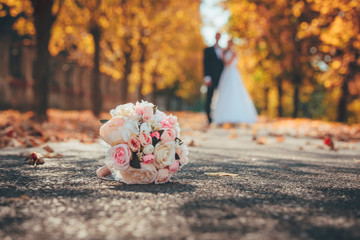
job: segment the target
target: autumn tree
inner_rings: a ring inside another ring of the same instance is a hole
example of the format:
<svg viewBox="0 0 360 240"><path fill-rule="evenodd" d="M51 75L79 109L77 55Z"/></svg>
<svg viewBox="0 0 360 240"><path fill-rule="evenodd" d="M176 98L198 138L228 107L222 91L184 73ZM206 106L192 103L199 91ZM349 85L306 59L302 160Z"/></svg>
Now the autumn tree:
<svg viewBox="0 0 360 240"><path fill-rule="evenodd" d="M67 9L70 11L77 11L85 19L80 22L83 24L85 23L85 26L92 37L93 41L94 50L93 57L93 72L91 82L91 87L92 109L94 115L99 117L102 107L102 100L100 84L100 55L101 49L100 44L102 36L104 25L107 25L107 16L106 12L111 10L107 4L112 1L94 0L74 0L75 4L79 9L73 8Z"/></svg>
<svg viewBox="0 0 360 240"><path fill-rule="evenodd" d="M156 101L156 92L171 88L172 97L176 96L193 100L198 97L201 83L200 59L203 47L203 42L200 32L201 23L199 13L200 1L187 0L181 1L174 1L126 0L118 1L92 0L88 1L80 0L63 0L61 6L61 10L52 26L51 35L48 48L51 55L55 56L61 52L66 52L67 58L82 65L93 67L93 71L91 83L93 104L93 113L98 114L101 108L102 99L99 78L100 72L111 76L114 81L123 81L122 87L119 92L124 102L128 100L128 90L138 92L139 98L151 95L153 101ZM21 21L23 30L29 30L28 24L33 25L31 18L34 12L30 12L29 19ZM60 5L55 2L53 6L53 11L57 10ZM19 4L21 2L13 0Z"/></svg>
<svg viewBox="0 0 360 240"><path fill-rule="evenodd" d="M153 102L157 101L155 91L167 88L175 88L176 82L180 81L184 83L185 81L189 84L182 84L179 89L183 89L184 85L190 86L190 83L201 82L201 76L194 74L190 75L189 70L200 67L200 59L197 59L201 54L203 46L200 30L199 1L151 1L123 1L127 4L123 6L123 13L124 17L119 20L123 34L121 47L124 49L124 80L128 79L128 85L132 91L137 90L140 99L147 95L151 94ZM177 94L189 99L189 96L180 90ZM187 89L192 93L196 94L200 87L193 89ZM196 62L192 61L191 66L189 59L197 58ZM127 53L130 48L133 53ZM129 75L127 69L132 71Z"/></svg>
<svg viewBox="0 0 360 240"><path fill-rule="evenodd" d="M347 122L348 114L348 104L358 96L360 95L360 87L358 83L360 78L360 2L352 0L324 0L322 1L310 1L312 10L318 13L318 17L314 18L299 31L298 35L300 39L305 39L316 36L321 41L316 45L318 60L323 65L322 69L323 73L319 80L331 91L338 92L336 121Z"/></svg>
<svg viewBox="0 0 360 240"><path fill-rule="evenodd" d="M46 113L48 106L49 82L49 65L50 55L48 46L51 36L51 30L54 23L61 10L64 0L25 0L23 1L17 0L11 1L1 1L1 3L6 4L10 7L10 12L13 17L20 15L23 15L18 20L22 21L26 18L30 20L34 26L36 43L36 61L34 67L34 82L33 89L34 95L33 104L33 108L36 115L40 120L46 119L47 117ZM20 29L25 27L25 24L18 24L18 31L26 32L26 29Z"/></svg>
<svg viewBox="0 0 360 240"><path fill-rule="evenodd" d="M311 64L310 48L317 40L315 37L306 39L301 39L297 37L297 33L300 28L302 23L312 18L316 15L310 8L306 1L291 0L285 1L274 0L256 1L234 1L228 0L227 5L232 15L229 25L229 32L235 36L242 39L246 43L239 47L245 55L254 59L254 61L245 60L252 65L251 72L267 72L262 76L272 79L272 81L265 80L265 94L267 95L269 91L269 85L277 86L278 96L278 117L283 115L283 91L284 80L293 85L293 111L292 116L297 117L299 112L300 90L304 83L310 84L312 79L312 74L314 70ZM268 101L265 96L265 102Z"/></svg>

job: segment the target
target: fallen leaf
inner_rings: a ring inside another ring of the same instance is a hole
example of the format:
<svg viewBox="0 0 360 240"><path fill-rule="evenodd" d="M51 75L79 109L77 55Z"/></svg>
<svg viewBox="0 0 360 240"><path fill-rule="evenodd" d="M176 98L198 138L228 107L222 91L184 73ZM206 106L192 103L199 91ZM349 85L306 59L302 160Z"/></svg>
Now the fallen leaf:
<svg viewBox="0 0 360 240"><path fill-rule="evenodd" d="M226 176L235 177L239 175L240 174L235 174L223 172L206 172L203 174L210 176Z"/></svg>
<svg viewBox="0 0 360 240"><path fill-rule="evenodd" d="M48 153L52 153L55 151L49 146L47 145L42 148L48 152Z"/></svg>
<svg viewBox="0 0 360 240"><path fill-rule="evenodd" d="M15 133L15 129L12 127L10 126L6 128L1 131L0 130L0 135L4 135L10 137L14 137Z"/></svg>
<svg viewBox="0 0 360 240"><path fill-rule="evenodd" d="M233 139L237 138L239 136L235 133L233 133L229 135L228 138Z"/></svg>
<svg viewBox="0 0 360 240"><path fill-rule="evenodd" d="M261 137L257 139L256 143L262 145L267 144L267 138L265 137Z"/></svg>
<svg viewBox="0 0 360 240"><path fill-rule="evenodd" d="M58 158L62 158L64 156L62 154L58 153L53 157Z"/></svg>
<svg viewBox="0 0 360 240"><path fill-rule="evenodd" d="M13 202L20 201L25 201L30 200L30 197L26 194L24 194L18 197L10 198L8 200Z"/></svg>
<svg viewBox="0 0 360 240"><path fill-rule="evenodd" d="M232 129L233 128L233 124L229 123L224 123L222 126L223 129Z"/></svg>
<svg viewBox="0 0 360 240"><path fill-rule="evenodd" d="M191 140L189 144L187 145L190 146L195 146L195 144L194 140Z"/></svg>
<svg viewBox="0 0 360 240"><path fill-rule="evenodd" d="M280 143L284 141L284 140L283 136L277 136L277 142Z"/></svg>
<svg viewBox="0 0 360 240"><path fill-rule="evenodd" d="M62 158L63 156L63 155L59 153L53 154L48 153L43 157L48 158Z"/></svg>
<svg viewBox="0 0 360 240"><path fill-rule="evenodd" d="M336 150L335 147L334 142L331 136L329 135L325 137L324 140L324 144L328 146L329 146L330 150Z"/></svg>
<svg viewBox="0 0 360 240"><path fill-rule="evenodd" d="M25 140L24 145L24 146L29 148L31 147L35 147L40 145L40 143L35 139L31 137L29 137Z"/></svg>
<svg viewBox="0 0 360 240"><path fill-rule="evenodd" d="M25 159L24 162L25 160L28 164L33 165L36 167L38 166L36 165L41 165L45 163L43 159L43 155L39 153L35 152L33 152L29 154L28 155Z"/></svg>

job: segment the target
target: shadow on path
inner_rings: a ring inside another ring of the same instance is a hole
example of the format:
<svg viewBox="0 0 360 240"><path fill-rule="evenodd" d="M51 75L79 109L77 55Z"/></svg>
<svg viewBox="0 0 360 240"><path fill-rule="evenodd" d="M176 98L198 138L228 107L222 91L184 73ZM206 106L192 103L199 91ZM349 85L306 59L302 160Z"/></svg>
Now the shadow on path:
<svg viewBox="0 0 360 240"><path fill-rule="evenodd" d="M256 233L269 231L273 234L281 234L276 236L289 236L296 239L360 239L360 230L355 222L359 223L360 213L360 192L356 189L338 189L324 188L318 190L324 193L329 200L306 199L306 198L277 193L260 191L259 193L255 190L247 197L216 199L208 198L190 201L183 205L179 210L186 218L192 231L199 233L239 234ZM348 198L346 201L342 198L345 194Z"/></svg>
<svg viewBox="0 0 360 240"><path fill-rule="evenodd" d="M137 185L138 184L132 185L130 185L118 183L121 185L114 186L110 189L114 190L130 192L152 193L156 194L161 193L166 193L170 194L184 192L194 192L196 188L196 186L188 184L184 184L177 182L167 182L169 183L161 184Z"/></svg>

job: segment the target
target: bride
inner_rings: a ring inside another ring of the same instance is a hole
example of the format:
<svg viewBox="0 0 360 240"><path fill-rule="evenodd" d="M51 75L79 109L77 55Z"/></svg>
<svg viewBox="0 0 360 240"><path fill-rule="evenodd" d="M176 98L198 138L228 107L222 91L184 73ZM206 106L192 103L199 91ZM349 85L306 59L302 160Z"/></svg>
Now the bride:
<svg viewBox="0 0 360 240"><path fill-rule="evenodd" d="M224 50L222 58L225 66L220 78L218 89L218 99L214 114L214 123L218 124L229 123L255 123L257 120L257 113L252 101L244 85L243 84L241 76L237 68L237 58L236 54L232 49L233 42L229 39L227 48Z"/></svg>

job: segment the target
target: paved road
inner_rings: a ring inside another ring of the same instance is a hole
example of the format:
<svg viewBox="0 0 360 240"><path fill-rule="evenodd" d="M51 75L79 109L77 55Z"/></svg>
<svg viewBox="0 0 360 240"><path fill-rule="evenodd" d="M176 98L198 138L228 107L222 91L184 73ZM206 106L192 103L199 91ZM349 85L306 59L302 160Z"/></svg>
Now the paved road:
<svg viewBox="0 0 360 240"><path fill-rule="evenodd" d="M191 162L169 183L162 185L126 185L117 182L103 180L95 178L95 170L102 165L106 147L99 143L88 145L77 142L57 143L48 144L57 152L63 154L62 158L46 159L46 163L36 169L32 166L23 164L22 155L35 149L0 149L0 239L129 239L133 238L146 239L360 239L360 143L336 143L339 151L330 151L322 146L322 140L285 137L284 142L277 142L276 138L268 137L261 141L267 144L258 144L251 140L250 130L240 129L232 131L221 129L212 129L204 133L195 131L187 137L186 141L194 140L195 146L191 147ZM240 174L235 177L205 175L204 172L224 172ZM42 148L37 149L41 152L45 152Z"/></svg>

